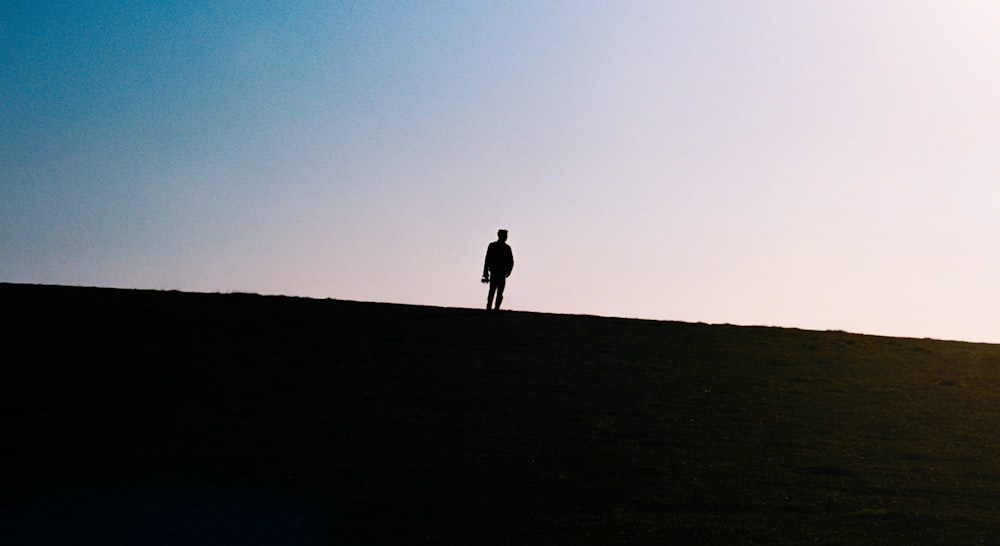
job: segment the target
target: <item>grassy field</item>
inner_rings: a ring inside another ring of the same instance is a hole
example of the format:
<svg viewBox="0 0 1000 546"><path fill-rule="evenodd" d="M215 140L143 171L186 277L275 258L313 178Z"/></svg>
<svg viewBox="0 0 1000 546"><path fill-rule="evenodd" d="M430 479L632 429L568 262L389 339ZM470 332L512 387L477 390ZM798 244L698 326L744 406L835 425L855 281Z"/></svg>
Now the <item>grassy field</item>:
<svg viewBox="0 0 1000 546"><path fill-rule="evenodd" d="M411 306L229 294L199 294L0 284L5 311L0 396L4 432L0 439L0 544L846 544L1000 544L1000 346L785 329Z"/></svg>

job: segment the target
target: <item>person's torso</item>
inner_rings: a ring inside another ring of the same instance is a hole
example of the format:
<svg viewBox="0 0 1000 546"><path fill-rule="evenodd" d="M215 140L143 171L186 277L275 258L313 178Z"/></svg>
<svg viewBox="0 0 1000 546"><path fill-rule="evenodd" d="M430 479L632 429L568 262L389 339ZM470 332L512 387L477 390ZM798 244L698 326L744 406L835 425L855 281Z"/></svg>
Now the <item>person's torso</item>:
<svg viewBox="0 0 1000 546"><path fill-rule="evenodd" d="M488 266L492 269L509 269L513 261L511 248L505 242L495 241L490 243L487 254L488 256L487 260Z"/></svg>

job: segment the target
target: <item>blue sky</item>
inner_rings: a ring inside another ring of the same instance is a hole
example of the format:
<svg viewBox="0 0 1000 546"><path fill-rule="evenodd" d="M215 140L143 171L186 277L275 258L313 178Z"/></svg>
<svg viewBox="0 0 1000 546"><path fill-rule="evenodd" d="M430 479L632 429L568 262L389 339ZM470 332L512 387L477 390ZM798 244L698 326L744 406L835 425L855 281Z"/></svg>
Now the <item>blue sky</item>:
<svg viewBox="0 0 1000 546"><path fill-rule="evenodd" d="M508 228L517 263L504 302L510 309L851 331L877 334L1000 342L999 183L1000 105L992 95L1000 86L1000 9L987 2L846 1L592 2L164 2L13 2L0 7L0 242L0 281L226 292L237 291L464 307L485 305L485 288L477 282L486 246L499 228Z"/></svg>

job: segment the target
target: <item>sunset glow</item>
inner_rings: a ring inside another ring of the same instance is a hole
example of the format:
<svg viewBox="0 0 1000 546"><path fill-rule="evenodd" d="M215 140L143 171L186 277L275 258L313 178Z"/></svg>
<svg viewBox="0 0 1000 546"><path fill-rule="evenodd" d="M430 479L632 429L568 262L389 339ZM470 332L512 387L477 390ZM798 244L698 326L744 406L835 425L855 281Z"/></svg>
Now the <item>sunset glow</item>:
<svg viewBox="0 0 1000 546"><path fill-rule="evenodd" d="M1000 100L1000 7L988 2L799 2L407 2L185 3L164 0L135 6L93 1L65 5L17 1L0 7L0 281L287 295L476 308L485 306L486 290L479 281L484 253L499 227L508 229L516 265L506 287L506 309L841 330L870 334L1000 342Z"/></svg>

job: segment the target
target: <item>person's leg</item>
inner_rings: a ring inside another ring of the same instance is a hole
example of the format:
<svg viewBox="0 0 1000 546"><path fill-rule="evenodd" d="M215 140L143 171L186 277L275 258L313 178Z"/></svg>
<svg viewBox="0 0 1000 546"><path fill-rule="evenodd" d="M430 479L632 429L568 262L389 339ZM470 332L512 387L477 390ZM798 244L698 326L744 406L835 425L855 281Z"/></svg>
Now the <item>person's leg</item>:
<svg viewBox="0 0 1000 546"><path fill-rule="evenodd" d="M496 282L492 276L489 283L489 288L486 309L488 310L492 309L493 302L494 298L497 288Z"/></svg>
<svg viewBox="0 0 1000 546"><path fill-rule="evenodd" d="M505 287L505 277L501 275L498 275L499 278L496 283L496 302L495 309L500 309L501 304L503 300L503 295Z"/></svg>

